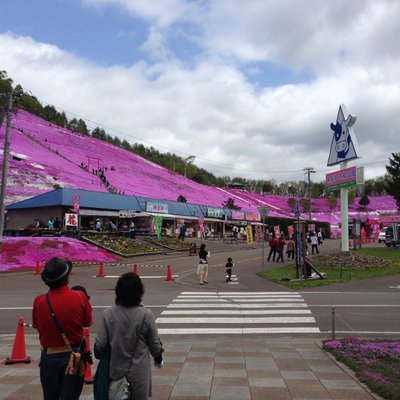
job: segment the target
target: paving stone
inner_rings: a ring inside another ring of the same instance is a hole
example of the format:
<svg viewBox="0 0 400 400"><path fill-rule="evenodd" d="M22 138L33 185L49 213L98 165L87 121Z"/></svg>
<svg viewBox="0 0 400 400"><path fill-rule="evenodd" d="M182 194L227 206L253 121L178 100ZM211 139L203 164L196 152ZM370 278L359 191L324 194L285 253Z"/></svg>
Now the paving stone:
<svg viewBox="0 0 400 400"><path fill-rule="evenodd" d="M337 400L370 400L378 398L374 396L373 396L364 390L360 389L361 390L349 389L330 389L329 392L334 399Z"/></svg>
<svg viewBox="0 0 400 400"><path fill-rule="evenodd" d="M278 370L278 368L276 364L274 359L270 357L266 358L249 357L245 357L245 361L247 370Z"/></svg>
<svg viewBox="0 0 400 400"><path fill-rule="evenodd" d="M271 355L276 359L276 358L293 359L301 359L301 355L296 352L290 351L271 351Z"/></svg>
<svg viewBox="0 0 400 400"><path fill-rule="evenodd" d="M326 388L331 389L360 389L360 385L356 382L347 378L347 380L327 379L322 379L321 382Z"/></svg>
<svg viewBox="0 0 400 400"><path fill-rule="evenodd" d="M220 357L216 356L215 358L215 362L218 363L233 363L237 364L238 363L243 364L244 362L244 357L240 356L241 357Z"/></svg>
<svg viewBox="0 0 400 400"><path fill-rule="evenodd" d="M219 386L213 386L211 391L211 395L210 400L227 400L225 399L234 400L251 400L250 389L246 386L239 386L234 388L233 391L231 387Z"/></svg>
<svg viewBox="0 0 400 400"><path fill-rule="evenodd" d="M275 387L286 388L286 386L285 381L281 378L249 378L249 383L250 387Z"/></svg>
<svg viewBox="0 0 400 400"><path fill-rule="evenodd" d="M292 397L290 393L286 388L270 387L250 387L251 399L254 400L292 400Z"/></svg>
<svg viewBox="0 0 400 400"><path fill-rule="evenodd" d="M310 371L306 371L288 370L281 370L281 373L284 379L289 379L308 380L317 380L316 376Z"/></svg>
<svg viewBox="0 0 400 400"><path fill-rule="evenodd" d="M297 360L283 359L276 359L274 360L277 366L280 370L301 370L305 371L310 370L309 365L306 361L301 359Z"/></svg>
<svg viewBox="0 0 400 400"><path fill-rule="evenodd" d="M210 394L211 388L211 380L210 384L200 383L197 381L193 381L190 383L176 383L172 391L171 397L178 396L204 396L208 398Z"/></svg>
<svg viewBox="0 0 400 400"><path fill-rule="evenodd" d="M240 377L247 378L247 371L244 369L236 369L238 370L230 369L224 369L214 368L213 374L214 378L225 377Z"/></svg>
<svg viewBox="0 0 400 400"><path fill-rule="evenodd" d="M240 386L249 386L249 382L247 378L248 377L215 377L215 374L212 381L212 386L235 386L233 387Z"/></svg>

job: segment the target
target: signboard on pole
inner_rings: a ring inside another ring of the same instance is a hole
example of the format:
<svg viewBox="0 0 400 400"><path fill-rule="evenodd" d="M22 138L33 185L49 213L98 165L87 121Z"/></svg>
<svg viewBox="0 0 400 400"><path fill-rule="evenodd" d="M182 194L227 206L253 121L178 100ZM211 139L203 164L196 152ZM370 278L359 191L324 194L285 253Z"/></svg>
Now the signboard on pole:
<svg viewBox="0 0 400 400"><path fill-rule="evenodd" d="M80 194L72 194L72 205L76 213L79 214L80 212Z"/></svg>
<svg viewBox="0 0 400 400"><path fill-rule="evenodd" d="M327 191L332 190L338 189L344 187L355 185L357 182L357 169L356 165L351 167L326 174L326 180L325 185Z"/></svg>
<svg viewBox="0 0 400 400"><path fill-rule="evenodd" d="M77 214L68 213L66 214L65 215L65 226L71 226L78 227L78 218Z"/></svg>
<svg viewBox="0 0 400 400"><path fill-rule="evenodd" d="M264 207L258 207L258 212L259 210L260 215L263 220L264 221L266 217L269 213L271 209L271 208L266 206Z"/></svg>
<svg viewBox="0 0 400 400"><path fill-rule="evenodd" d="M338 112L337 119L335 124L331 123L330 125L333 135L327 165L330 166L338 164L354 159L359 158L359 147L358 142L352 127L356 121L356 116L348 114L345 106L341 104Z"/></svg>

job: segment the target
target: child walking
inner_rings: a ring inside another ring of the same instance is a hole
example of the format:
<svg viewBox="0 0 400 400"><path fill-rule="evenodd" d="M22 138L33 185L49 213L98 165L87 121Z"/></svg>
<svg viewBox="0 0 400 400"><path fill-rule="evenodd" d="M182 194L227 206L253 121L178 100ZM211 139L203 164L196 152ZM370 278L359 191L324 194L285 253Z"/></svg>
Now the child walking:
<svg viewBox="0 0 400 400"><path fill-rule="evenodd" d="M234 265L231 257L229 257L225 266L225 271L227 275L226 280L226 282L231 282L232 268Z"/></svg>

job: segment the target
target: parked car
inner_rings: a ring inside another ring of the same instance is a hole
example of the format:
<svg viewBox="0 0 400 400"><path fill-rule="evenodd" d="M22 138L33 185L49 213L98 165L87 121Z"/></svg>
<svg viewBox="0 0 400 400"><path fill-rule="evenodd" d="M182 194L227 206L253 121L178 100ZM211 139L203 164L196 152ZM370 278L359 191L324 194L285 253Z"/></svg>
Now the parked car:
<svg viewBox="0 0 400 400"><path fill-rule="evenodd" d="M386 241L386 235L387 227L384 227L379 233L378 238L378 242L381 243Z"/></svg>
<svg viewBox="0 0 400 400"><path fill-rule="evenodd" d="M400 224L395 223L388 227L387 228L385 235L385 242L386 246L391 247L389 246L395 247L400 245ZM397 231L397 234L395 238L394 231L394 227Z"/></svg>

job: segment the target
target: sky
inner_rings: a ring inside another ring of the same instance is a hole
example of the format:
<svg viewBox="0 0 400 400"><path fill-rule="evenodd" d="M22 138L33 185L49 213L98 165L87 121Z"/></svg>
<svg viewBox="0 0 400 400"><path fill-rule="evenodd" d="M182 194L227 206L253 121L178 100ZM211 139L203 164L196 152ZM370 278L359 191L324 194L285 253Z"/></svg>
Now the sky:
<svg viewBox="0 0 400 400"><path fill-rule="evenodd" d="M32 93L44 105L49 104L66 113L68 118L82 118L90 129L101 126L108 134L184 157L195 156L193 163L219 176L244 177L249 179L285 181L306 179L304 168L313 167L312 181L325 181L325 174L338 170L340 165L327 166L333 135L330 124L335 123L340 105L344 104L348 113L358 118L352 127L358 141L360 158L348 162L348 166L364 166L366 179L382 176L391 153L400 151L399 135L400 125L400 1L394 0L144 0L15 0L1 2L0 25L0 70L5 70L13 81Z"/></svg>

